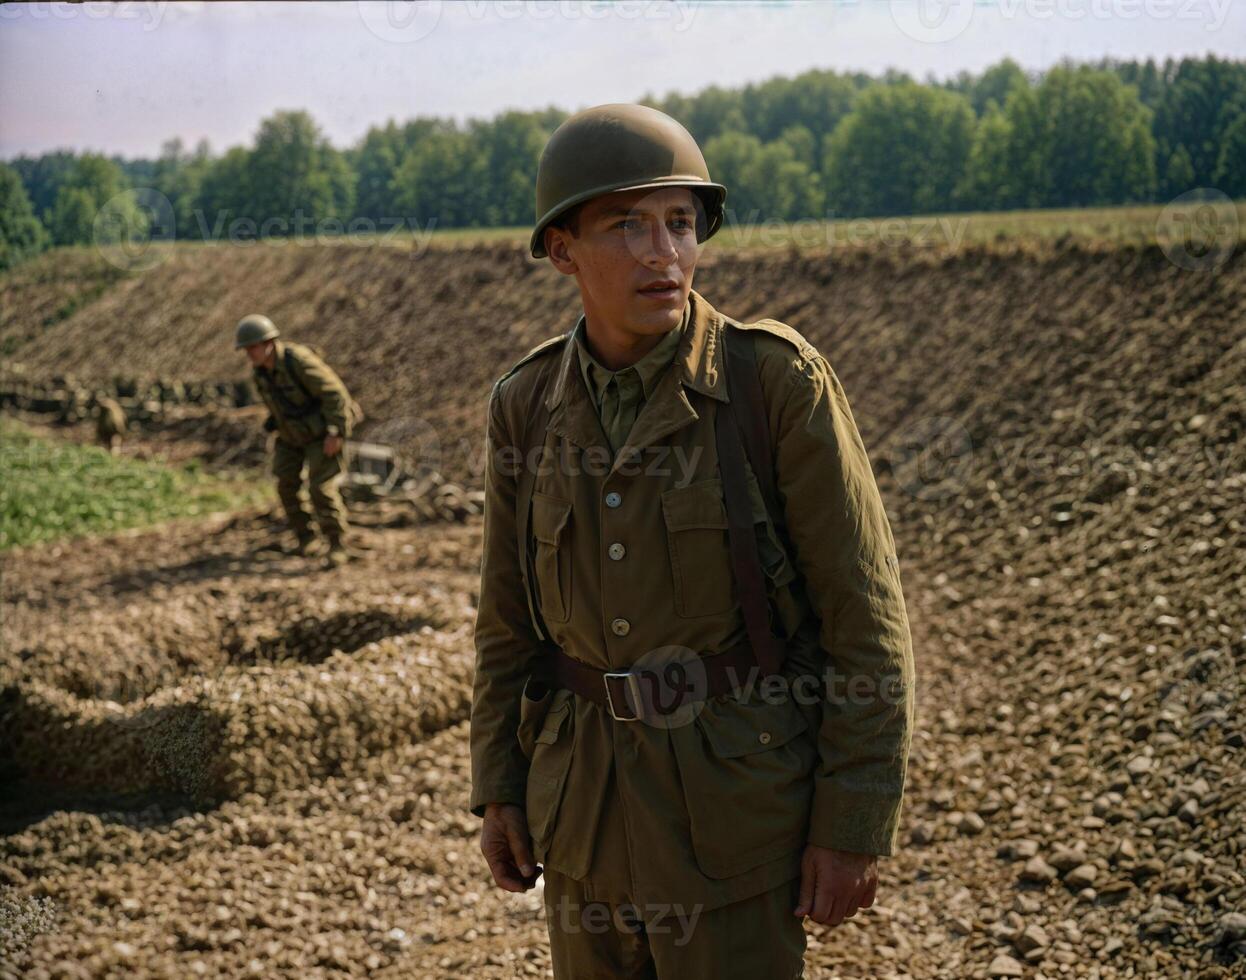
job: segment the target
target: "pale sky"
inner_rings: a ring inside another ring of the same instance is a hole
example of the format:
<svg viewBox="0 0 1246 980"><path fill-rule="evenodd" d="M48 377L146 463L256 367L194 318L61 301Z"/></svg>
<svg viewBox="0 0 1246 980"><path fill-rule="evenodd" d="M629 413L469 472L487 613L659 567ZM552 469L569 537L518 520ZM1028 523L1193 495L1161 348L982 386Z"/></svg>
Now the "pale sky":
<svg viewBox="0 0 1246 980"><path fill-rule="evenodd" d="M165 139L179 135L189 148L206 136L215 154L233 145L249 145L261 119L279 109L307 108L335 146L351 146L373 124L425 115L486 118L506 108L576 108L674 91L691 94L711 84L730 87L814 68L879 72L895 66L920 79L978 70L1008 55L1028 69L1042 69L1060 60L1198 56L1246 57L1246 0L785 0L768 4L751 0L531 0L432 0L414 5L407 0L324 3L171 3L161 1L112 4L33 3L0 5L0 158L61 148L154 157Z"/></svg>

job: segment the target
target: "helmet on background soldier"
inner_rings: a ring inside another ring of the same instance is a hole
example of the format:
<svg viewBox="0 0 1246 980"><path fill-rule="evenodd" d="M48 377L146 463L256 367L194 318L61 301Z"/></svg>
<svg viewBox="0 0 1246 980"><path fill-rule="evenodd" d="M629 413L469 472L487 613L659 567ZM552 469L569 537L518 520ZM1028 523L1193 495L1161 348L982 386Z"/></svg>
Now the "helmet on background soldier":
<svg viewBox="0 0 1246 980"><path fill-rule="evenodd" d="M235 343L235 349L240 349L250 345L279 337L279 331L268 317L261 314L249 314L239 321L236 328Z"/></svg>
<svg viewBox="0 0 1246 980"><path fill-rule="evenodd" d="M689 186L705 206L704 222L698 214L698 242L704 241L720 230L727 191L724 185L712 182L702 153L692 135L674 118L649 106L627 103L611 103L590 108L570 116L551 135L540 158L536 183L536 224L530 240L530 252L534 258L545 258L544 231L574 208L599 195L620 191L673 186Z"/></svg>

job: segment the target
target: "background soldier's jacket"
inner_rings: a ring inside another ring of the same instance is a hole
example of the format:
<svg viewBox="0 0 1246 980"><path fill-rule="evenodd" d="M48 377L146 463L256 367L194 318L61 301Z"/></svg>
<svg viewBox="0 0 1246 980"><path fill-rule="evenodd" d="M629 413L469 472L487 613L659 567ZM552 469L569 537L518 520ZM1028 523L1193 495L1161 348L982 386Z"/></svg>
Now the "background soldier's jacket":
<svg viewBox="0 0 1246 980"><path fill-rule="evenodd" d="M124 410L118 402L111 398L104 397L97 400L96 413L96 426L97 438L104 440L110 439L114 435L124 434L127 430L127 420Z"/></svg>
<svg viewBox="0 0 1246 980"><path fill-rule="evenodd" d="M272 371L262 367L252 369L257 389L269 411L271 422L266 421L266 428L276 430L282 438L293 445L304 446L325 436L330 426L334 426L343 438L348 437L358 416L347 388L338 376L315 351L302 344L284 342L278 339L275 343L275 362ZM292 361L297 377L291 376L288 360ZM287 349L293 356L287 359Z"/></svg>
<svg viewBox="0 0 1246 980"><path fill-rule="evenodd" d="M523 693L541 645L528 595L551 639L567 653L600 669L625 670L650 651L677 644L706 654L726 650L746 635L733 583L714 431L715 412L728 411L722 317L694 289L690 319L672 363L647 399L618 458L613 460L567 333L538 347L493 386L488 409L485 529L471 727L472 811L480 816L489 801L525 805L538 861L579 879L611 865L592 849L612 765L631 845L609 883L628 887L633 901L702 903L707 910L754 894L799 874L799 858L805 842L852 851L890 855L895 845L912 726L914 657L891 530L845 394L829 364L796 330L771 319L751 324L770 432L784 527L773 526L750 469L756 529L777 619L790 637L784 674L824 679L828 662L840 679L833 697L795 700L725 695L709 700L690 725L670 728L614 721L593 703L562 689L535 701ZM616 542L626 549L620 559L606 555Z"/></svg>

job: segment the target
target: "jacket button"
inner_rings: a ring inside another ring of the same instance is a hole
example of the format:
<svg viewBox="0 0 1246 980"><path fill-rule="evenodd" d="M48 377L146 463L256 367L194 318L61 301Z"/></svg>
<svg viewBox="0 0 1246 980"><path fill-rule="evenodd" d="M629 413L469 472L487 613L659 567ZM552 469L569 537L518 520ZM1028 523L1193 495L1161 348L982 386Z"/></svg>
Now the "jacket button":
<svg viewBox="0 0 1246 980"><path fill-rule="evenodd" d="M771 740L771 734L768 732L761 732L758 737L761 744L768 744Z"/></svg>
<svg viewBox="0 0 1246 980"><path fill-rule="evenodd" d="M630 624L625 618L615 618L611 623L611 628L614 634L618 636L626 636L630 630Z"/></svg>
<svg viewBox="0 0 1246 980"><path fill-rule="evenodd" d="M616 508L620 506L622 498L620 493L612 491L606 494L604 499L607 506L611 508Z"/></svg>
<svg viewBox="0 0 1246 980"><path fill-rule="evenodd" d="M623 544L615 542L611 544L608 549L608 555L613 560L620 560L624 557L626 550Z"/></svg>

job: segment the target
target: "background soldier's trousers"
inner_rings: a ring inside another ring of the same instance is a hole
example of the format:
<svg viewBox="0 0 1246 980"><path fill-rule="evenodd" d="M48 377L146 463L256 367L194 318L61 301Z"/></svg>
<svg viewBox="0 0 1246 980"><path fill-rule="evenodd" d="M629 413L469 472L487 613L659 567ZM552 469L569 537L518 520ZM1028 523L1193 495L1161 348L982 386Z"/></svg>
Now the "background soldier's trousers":
<svg viewBox="0 0 1246 980"><path fill-rule="evenodd" d="M278 437L276 441L273 463L273 472L277 479L278 493L291 527L300 539L311 536L311 515L301 491L303 465L307 464L310 499L321 531L330 541L340 541L347 527L347 512L340 493L340 482L347 465L345 442L336 456L327 456L323 449L323 440L319 439L303 447L295 446Z"/></svg>

